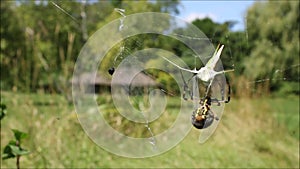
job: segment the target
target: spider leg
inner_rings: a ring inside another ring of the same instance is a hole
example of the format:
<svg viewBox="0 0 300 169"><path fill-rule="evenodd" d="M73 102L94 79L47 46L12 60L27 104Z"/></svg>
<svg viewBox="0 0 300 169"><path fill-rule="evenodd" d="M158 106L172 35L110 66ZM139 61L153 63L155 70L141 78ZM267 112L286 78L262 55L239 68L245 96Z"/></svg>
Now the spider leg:
<svg viewBox="0 0 300 169"><path fill-rule="evenodd" d="M186 96L186 92L189 91L188 85L187 84L184 78L181 70L180 69L181 77L182 79L184 84L183 89L183 99L186 100L187 100Z"/></svg>
<svg viewBox="0 0 300 169"><path fill-rule="evenodd" d="M192 76L188 81L187 83L184 78L181 70L180 69L181 76L183 80L184 85L183 88L183 98L184 100L188 100L188 98L186 96L186 92L189 93L191 101L192 99L193 101L193 92L189 89L188 85L190 81L195 75Z"/></svg>
<svg viewBox="0 0 300 169"><path fill-rule="evenodd" d="M198 83L198 80L196 76L197 74L195 73L189 78L187 83L189 84L192 79L195 78L196 83ZM194 89L192 91L190 91L191 100L193 100L194 99L194 93L193 93ZM192 84L195 85L195 84ZM196 87L194 86L194 87ZM195 77L196 77L196 78Z"/></svg>
<svg viewBox="0 0 300 169"><path fill-rule="evenodd" d="M222 87L222 99L225 103L229 103L230 101L231 87L226 76L225 77L226 84L228 87L228 97L226 101L224 97L224 91ZM217 74L220 74L234 71L234 69L230 70L228 70L217 72Z"/></svg>
<svg viewBox="0 0 300 169"><path fill-rule="evenodd" d="M225 93L225 87L226 86L222 85L222 82L218 80L219 81L217 81L219 85L221 88L221 100L219 100L215 98L214 101L214 102L218 104L218 106L220 106L220 102L226 102L224 97ZM227 79L225 79L225 80L227 84Z"/></svg>
<svg viewBox="0 0 300 169"><path fill-rule="evenodd" d="M218 121L219 119L211 109L207 112L209 112L209 116L213 117L214 119Z"/></svg>
<svg viewBox="0 0 300 169"><path fill-rule="evenodd" d="M227 78L226 79L226 75L225 77L226 85L228 88L227 100L226 100L224 95L225 95L224 91L225 93L225 87L222 87L221 91L222 97L222 102L227 103L231 102L230 101L231 87Z"/></svg>
<svg viewBox="0 0 300 169"><path fill-rule="evenodd" d="M209 84L206 91L205 97L208 96L211 86L213 82L214 78L209 82Z"/></svg>
<svg viewBox="0 0 300 169"><path fill-rule="evenodd" d="M215 98L211 98L211 103L216 103L218 107L219 106L221 105L221 104L219 100Z"/></svg>
<svg viewBox="0 0 300 169"><path fill-rule="evenodd" d="M225 103L229 103L230 102L231 88L230 84L229 83L227 77L226 79L226 83L228 87L228 97L226 101L225 99Z"/></svg>
<svg viewBox="0 0 300 169"><path fill-rule="evenodd" d="M225 78L226 84L225 86L220 83L222 82L218 81L218 82L221 87L221 100L219 100L216 98L212 98L212 103L217 103L218 106L220 106L220 103L229 103L230 101L231 87L227 78L226 79L226 75ZM225 99L225 90L226 92L225 88L228 87L227 99Z"/></svg>

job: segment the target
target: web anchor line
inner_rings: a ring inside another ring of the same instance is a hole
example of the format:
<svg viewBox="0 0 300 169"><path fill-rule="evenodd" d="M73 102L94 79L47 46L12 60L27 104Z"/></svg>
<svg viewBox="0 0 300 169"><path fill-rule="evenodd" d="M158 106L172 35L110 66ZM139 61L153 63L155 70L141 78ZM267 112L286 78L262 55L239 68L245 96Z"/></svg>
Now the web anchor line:
<svg viewBox="0 0 300 169"><path fill-rule="evenodd" d="M173 33L171 34L178 37L185 38L195 40L210 40L211 42L211 39L209 38L199 37L195 37L184 35Z"/></svg>
<svg viewBox="0 0 300 169"><path fill-rule="evenodd" d="M53 5L63 12L65 14L68 16L79 25L81 24L78 22L76 18L75 18L69 13L61 7L55 3L56 2L51 1L52 5Z"/></svg>
<svg viewBox="0 0 300 169"><path fill-rule="evenodd" d="M154 135L149 125L149 122L146 117L144 113L142 112L141 112L144 118L146 123L145 126L150 134L151 136L147 139L149 139L149 143L152 145L152 149L155 150L157 149L156 144L156 138L155 140Z"/></svg>
<svg viewBox="0 0 300 169"><path fill-rule="evenodd" d="M290 78L284 77L282 78L269 78L261 79L253 81L248 82L248 84L263 83L261 82L272 81L278 81L276 80L281 81L279 80L286 81L290 81L295 80L299 81L300 80L299 76L298 78ZM276 69L274 73L275 75L279 73L281 73L294 68L297 67L299 67L300 65L300 64L294 64L296 65L291 65L290 67L283 69Z"/></svg>
<svg viewBox="0 0 300 169"><path fill-rule="evenodd" d="M284 72L288 70L293 69L295 67L299 67L300 65L300 64L294 64L296 65L291 65L291 66L285 69L277 69L275 72L275 74L279 72Z"/></svg>
<svg viewBox="0 0 300 169"><path fill-rule="evenodd" d="M298 80L299 82L300 78L296 79L284 78L277 78L273 79L267 78L266 79L262 79L254 81L251 81L247 83L249 84L260 83L268 81L274 81L281 80L285 81L294 80Z"/></svg>
<svg viewBox="0 0 300 169"><path fill-rule="evenodd" d="M125 49L125 45L123 43L121 47L120 45L119 52L114 58L112 67L109 68L108 72L110 75L114 75L113 74L115 70L116 60L117 62L118 57L122 55L124 53ZM122 17L118 20L120 21L120 25L118 30L121 31L122 31L122 30L124 27L124 21L126 17L125 13L125 9L115 8L114 11L115 11L121 15ZM122 60L122 57L121 58Z"/></svg>
<svg viewBox="0 0 300 169"><path fill-rule="evenodd" d="M125 9L116 8L113 10L117 12L123 17L119 19L120 21L119 31L123 31L122 30L124 27L124 21L126 17L127 16L123 13L125 13Z"/></svg>

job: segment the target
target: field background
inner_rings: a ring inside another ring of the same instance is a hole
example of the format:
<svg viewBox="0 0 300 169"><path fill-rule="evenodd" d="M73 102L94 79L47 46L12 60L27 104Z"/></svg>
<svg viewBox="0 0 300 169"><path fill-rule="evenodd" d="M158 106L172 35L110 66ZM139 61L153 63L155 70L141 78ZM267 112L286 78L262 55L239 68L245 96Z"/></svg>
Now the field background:
<svg viewBox="0 0 300 169"><path fill-rule="evenodd" d="M76 114L72 105L67 106L67 102L64 97L59 95L39 94L26 94L1 91L4 100L8 107L8 115L1 122L1 150L13 136L10 128L16 128L22 131L28 132L30 137L26 139L23 145L31 151L30 155L21 158L21 167L28 168L32 167L39 168L69 168L78 167L87 168L94 167L117 168L121 167L132 168L152 167L169 168L219 168L236 167L241 168L245 167L250 168L297 168L299 165L299 100L298 96L268 98L238 99L233 99L230 104L226 105L225 112L215 133L203 144L198 144L199 131L193 128L188 136L174 148L163 154L155 157L140 159L133 159L116 156L100 148L89 139L82 129L77 119ZM1 168L15 168L15 160L1 160Z"/></svg>
<svg viewBox="0 0 300 169"><path fill-rule="evenodd" d="M7 114L1 121L1 168L16 168L16 159L2 160L4 147L14 138L12 128L28 133L28 137L22 142L22 146L32 153L21 157L20 168L231 168L299 168L299 99L300 93L299 0L277 1L256 1L239 16L244 22L245 30L232 30L237 21L231 20L220 22L210 17L203 6L210 2L213 12L219 9L221 1L194 1L199 13L205 13L204 17L196 18L184 27L177 27L181 23L167 22L158 25L156 20L149 19L149 24L154 22L157 29L162 30L163 34L140 34L128 37L124 36L122 40L112 46L107 47L115 38L109 33L101 34L101 38L105 38L105 43L92 43L107 51L97 70L97 76L105 79L89 85L99 88L98 103L107 110L105 117L112 126L119 131L134 137L149 137L149 133L143 124L138 125L121 118L111 103L110 86L112 77L108 70L117 69L128 56L149 48L156 48L170 52L184 61L189 68L200 70L213 54L214 48L221 44L225 46L220 57L222 67L215 67L216 70L235 70L225 74L232 89L230 103L226 104L223 116L214 134L203 144L198 144L199 131L193 128L184 140L171 150L155 157L140 159L132 159L117 156L100 148L86 135L78 121L73 103L71 81L78 56L86 43L95 32L112 22L118 23L114 29L123 35L122 29L136 29L127 22L130 14L152 12L162 12L177 16L183 11L181 0L145 1L110 0L78 1L48 0L38 1L27 1L1 0L0 48L1 88L1 104L7 105ZM152 80L167 92L174 93L181 98L180 90L184 86L179 86L170 74L180 70L167 61L163 62L159 59L151 59L147 64L165 66L171 69L167 72L153 69L147 70ZM154 134L165 130L173 123L180 105L178 100L168 95L171 104L163 115L156 121L149 124ZM197 48L206 54L198 54L173 36L192 41L192 45L199 44ZM233 1L220 8L229 11L236 10L236 2L243 5L244 1ZM192 24L203 32L207 37L196 36L191 28ZM206 53L207 47L201 45L202 40L209 45L211 52ZM187 80L193 74L184 72L183 77ZM91 66L87 63L84 72L89 72ZM137 21L136 26L149 26ZM143 87L148 86L151 81L147 80ZM96 62L87 56L86 61ZM134 62L133 68L138 67L138 63ZM94 53L91 49L91 55L99 55ZM192 110L186 114L190 117ZM140 95L138 101L145 95ZM141 88L135 92L142 92Z"/></svg>

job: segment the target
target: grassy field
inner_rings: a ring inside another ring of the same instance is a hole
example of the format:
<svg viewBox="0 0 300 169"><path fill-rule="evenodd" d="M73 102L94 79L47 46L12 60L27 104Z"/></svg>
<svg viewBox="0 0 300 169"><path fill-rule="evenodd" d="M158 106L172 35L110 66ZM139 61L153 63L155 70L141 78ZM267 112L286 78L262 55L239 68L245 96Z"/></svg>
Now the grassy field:
<svg viewBox="0 0 300 169"><path fill-rule="evenodd" d="M208 141L203 144L198 144L199 130L193 129L182 142L169 151L161 155L149 158L139 159L135 159L120 157L107 152L92 142L84 132L77 119L73 105L68 105L67 101L61 95L31 94L25 94L1 91L1 97L8 108L8 114L1 122L1 155L2 157L3 148L13 136L11 129L18 129L29 133L29 137L23 143L24 147L31 151L30 155L25 156L21 158L21 167L28 168L103 168L119 168L123 167L130 168L141 168L145 167L158 168L225 168L229 167L246 168L299 168L299 96L294 96L279 98L270 98L234 99L225 108L225 112L216 131ZM15 159L1 160L1 168L15 168Z"/></svg>

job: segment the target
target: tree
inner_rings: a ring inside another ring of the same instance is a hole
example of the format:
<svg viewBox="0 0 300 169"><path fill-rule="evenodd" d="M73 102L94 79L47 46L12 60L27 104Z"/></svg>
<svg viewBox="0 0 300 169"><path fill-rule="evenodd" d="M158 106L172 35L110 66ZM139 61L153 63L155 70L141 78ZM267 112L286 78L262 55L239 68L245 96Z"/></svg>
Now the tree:
<svg viewBox="0 0 300 169"><path fill-rule="evenodd" d="M20 60L22 56L21 56L24 52L24 46L25 44L23 31L18 20L15 12L14 12L17 7L14 1L3 1L1 3L1 27L0 31L1 35L1 50L0 54L1 60L0 66L1 70L1 77L6 77L5 79L1 79L1 88L4 86L12 86L12 84L17 85L21 83L18 77L18 67L11 65L17 65Z"/></svg>
<svg viewBox="0 0 300 169"><path fill-rule="evenodd" d="M252 79L276 77L278 71L290 68L292 65L299 64L299 1L269 1L267 2L257 2L247 11L247 24L248 38L251 45L251 55L244 61L246 75ZM285 77L299 77L299 70L295 69L291 69L283 72Z"/></svg>
<svg viewBox="0 0 300 169"><path fill-rule="evenodd" d="M35 91L42 89L53 92L65 92L69 88L67 84L72 75L75 62L80 51L87 39L87 35L91 35L98 29L109 22L120 17L118 13L114 12L114 8L122 8L126 9L126 15L139 12L161 12L178 13L178 0L158 1L124 1L120 0L88 2L86 3L79 1L5 1L1 2L1 75L6 78L1 79L1 88L9 91L12 87L21 91ZM162 45L147 39L137 46L135 40L130 41L126 41L126 48L131 50L129 52L145 47ZM110 52L117 54L120 47L117 46Z"/></svg>
<svg viewBox="0 0 300 169"><path fill-rule="evenodd" d="M211 41L216 47L218 44L222 44L226 46L225 47L222 53L222 62L224 69L236 69L235 74L239 75L242 73L243 69L244 68L240 66L238 67L233 66L241 62L243 57L248 53L248 49L246 41L244 34L245 33L241 31L237 32L232 32L231 30L232 26L236 23L233 21L229 21L222 23L217 23L213 21L209 18L206 18L202 19L197 19L192 22L192 23L200 29Z"/></svg>

